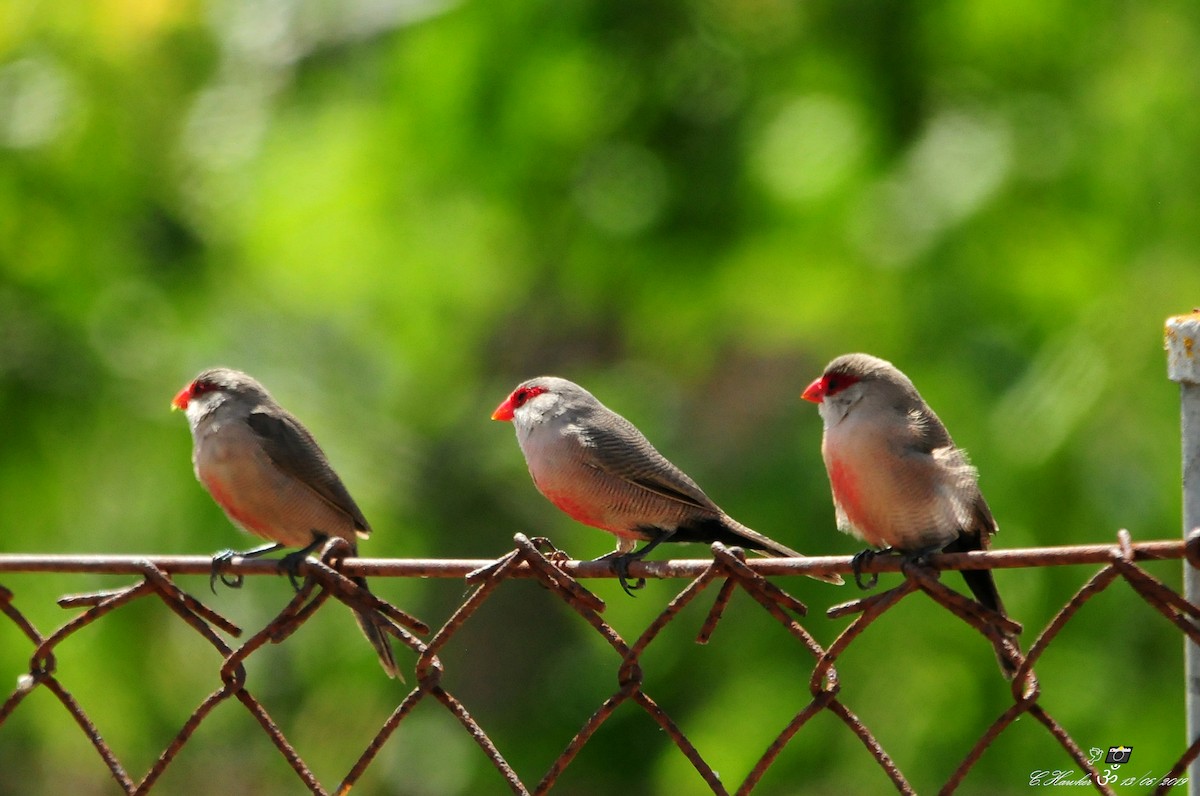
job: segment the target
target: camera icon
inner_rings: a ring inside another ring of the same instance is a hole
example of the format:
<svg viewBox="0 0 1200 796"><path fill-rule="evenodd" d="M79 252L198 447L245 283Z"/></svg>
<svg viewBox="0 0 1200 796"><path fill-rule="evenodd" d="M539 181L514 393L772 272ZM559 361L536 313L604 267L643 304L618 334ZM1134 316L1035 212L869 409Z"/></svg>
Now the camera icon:
<svg viewBox="0 0 1200 796"><path fill-rule="evenodd" d="M1109 748L1105 758L1105 764L1118 765L1128 763L1130 759L1132 751L1132 747L1120 746Z"/></svg>

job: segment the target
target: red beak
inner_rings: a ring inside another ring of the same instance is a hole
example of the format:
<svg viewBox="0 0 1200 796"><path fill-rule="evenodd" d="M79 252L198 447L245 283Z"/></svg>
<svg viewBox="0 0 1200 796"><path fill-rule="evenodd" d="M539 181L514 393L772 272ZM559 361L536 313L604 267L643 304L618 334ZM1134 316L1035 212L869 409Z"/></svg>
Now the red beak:
<svg viewBox="0 0 1200 796"><path fill-rule="evenodd" d="M808 401L819 404L823 402L827 389L824 376L822 376L813 381L802 393L801 398Z"/></svg>
<svg viewBox="0 0 1200 796"><path fill-rule="evenodd" d="M192 387L190 383L178 393L171 402L172 409L186 410L193 394Z"/></svg>
<svg viewBox="0 0 1200 796"><path fill-rule="evenodd" d="M491 415L491 419L501 421L511 421L514 415L514 407L511 396L501 403Z"/></svg>

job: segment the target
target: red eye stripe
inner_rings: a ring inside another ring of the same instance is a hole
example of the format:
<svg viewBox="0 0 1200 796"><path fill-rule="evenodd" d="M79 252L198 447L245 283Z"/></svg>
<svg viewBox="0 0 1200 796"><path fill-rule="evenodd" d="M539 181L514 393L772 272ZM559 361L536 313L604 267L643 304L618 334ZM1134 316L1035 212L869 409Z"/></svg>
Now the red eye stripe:
<svg viewBox="0 0 1200 796"><path fill-rule="evenodd" d="M513 408L518 408L522 406L529 400L547 391L544 387L536 386L531 387L522 387L516 390L510 398Z"/></svg>
<svg viewBox="0 0 1200 796"><path fill-rule="evenodd" d="M823 380L825 388L824 395L834 395L851 386L859 381L858 377L846 374L832 373L825 376Z"/></svg>
<svg viewBox="0 0 1200 796"><path fill-rule="evenodd" d="M859 377L850 374L833 372L825 374L813 381L802 393L801 398L818 404L822 403L826 397L835 395L859 381Z"/></svg>
<svg viewBox="0 0 1200 796"><path fill-rule="evenodd" d="M178 392L172 401L172 406L177 409L186 410L190 402L199 396L217 389L217 385L209 381L197 380L190 383Z"/></svg>
<svg viewBox="0 0 1200 796"><path fill-rule="evenodd" d="M537 395L547 392L546 388L539 386L522 386L513 391L497 408L492 415L492 420L508 421L512 420L515 411Z"/></svg>

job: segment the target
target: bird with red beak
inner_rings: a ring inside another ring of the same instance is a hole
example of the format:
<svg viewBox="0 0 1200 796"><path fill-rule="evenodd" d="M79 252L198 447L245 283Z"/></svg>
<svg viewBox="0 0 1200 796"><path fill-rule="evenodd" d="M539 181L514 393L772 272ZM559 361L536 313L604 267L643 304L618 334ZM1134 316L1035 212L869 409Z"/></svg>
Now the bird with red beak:
<svg viewBox="0 0 1200 796"><path fill-rule="evenodd" d="M830 482L838 527L877 549L899 552L914 560L935 552L962 552L986 549L998 526L978 486L978 473L906 375L886 360L856 352L835 358L805 390L801 398L816 403L824 425L822 453ZM962 570L966 583L981 604L1001 615L1006 615L990 570ZM857 567L876 552L870 548L856 556L856 579L862 587ZM997 655L1009 676L1014 670L1013 663L998 648Z"/></svg>
<svg viewBox="0 0 1200 796"><path fill-rule="evenodd" d="M641 559L662 542L717 542L739 546L768 556L801 558L799 553L737 522L717 506L692 479L661 455L634 425L602 404L587 390L565 379L545 376L523 382L493 411L493 420L511 421L535 486L549 501L577 521L616 535L617 550L607 555L627 594L645 585L643 578L629 584L628 564ZM837 574L812 576L829 583L843 582Z"/></svg>
<svg viewBox="0 0 1200 796"><path fill-rule="evenodd" d="M228 550L213 557L213 583L223 563L236 556L253 557L289 547L301 549L282 558L279 566L295 580L295 570L306 555L334 536L347 541L352 555L357 553L356 540L370 535L369 524L308 429L273 399L264 386L246 373L226 368L205 369L176 395L171 406L186 412L193 438L193 464L196 477L236 526L273 543L238 555ZM371 613L356 611L356 620L377 653L384 670L391 678L400 676L382 619ZM366 591L366 580L356 577L351 579ZM231 586L240 585L240 580L222 580Z"/></svg>

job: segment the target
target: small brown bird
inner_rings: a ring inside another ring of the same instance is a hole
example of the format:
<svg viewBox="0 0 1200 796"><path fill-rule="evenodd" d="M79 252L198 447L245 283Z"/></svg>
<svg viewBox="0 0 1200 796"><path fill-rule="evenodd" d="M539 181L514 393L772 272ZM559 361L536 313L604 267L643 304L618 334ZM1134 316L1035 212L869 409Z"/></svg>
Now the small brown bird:
<svg viewBox="0 0 1200 796"><path fill-rule="evenodd" d="M540 377L521 383L493 413L493 420L512 421L534 483L547 499L574 519L618 536L617 549L609 556L626 592L645 584L629 585L628 564L642 558L662 542L721 542L777 557L804 557L797 552L735 521L715 504L692 479L661 455L629 421L605 407L590 392L567 380L554 377ZM838 575L815 575L816 579L841 584ZM647 542L640 550L635 550L638 542Z"/></svg>
<svg viewBox="0 0 1200 796"><path fill-rule="evenodd" d="M958 552L987 549L990 538L999 528L978 486L977 472L908 378L888 361L858 352L835 358L801 395L804 399L816 403L824 424L822 452L831 485L838 527L877 548L894 550L915 557L939 551ZM1004 616L1005 612L990 570L962 570L964 580L980 603ZM1011 662L998 652L1002 665L1011 670Z"/></svg>
<svg viewBox="0 0 1200 796"><path fill-rule="evenodd" d="M193 462L196 477L236 525L274 543L239 555L256 556L287 547L302 548L280 560L291 575L306 555L335 535L347 541L356 555L356 538L367 538L371 528L310 432L294 416L278 404L260 383L243 372L225 368L205 369L176 395L171 405L186 412L194 441ZM384 670L391 678L400 676L382 620L369 613L356 611L356 620L377 653ZM213 557L214 580L221 564L236 555L230 550ZM365 590L367 586L364 578L351 579Z"/></svg>

